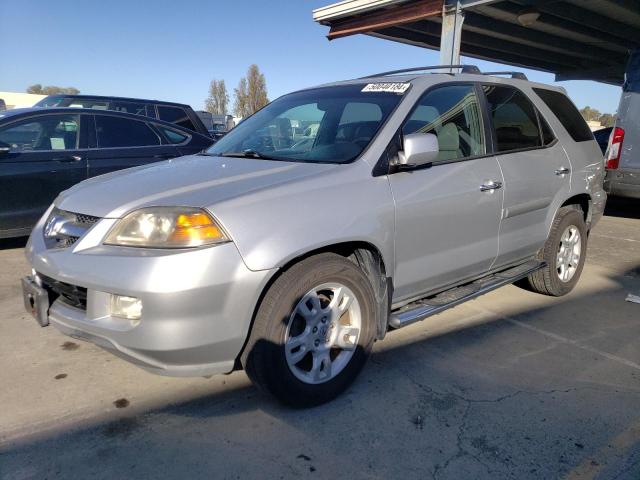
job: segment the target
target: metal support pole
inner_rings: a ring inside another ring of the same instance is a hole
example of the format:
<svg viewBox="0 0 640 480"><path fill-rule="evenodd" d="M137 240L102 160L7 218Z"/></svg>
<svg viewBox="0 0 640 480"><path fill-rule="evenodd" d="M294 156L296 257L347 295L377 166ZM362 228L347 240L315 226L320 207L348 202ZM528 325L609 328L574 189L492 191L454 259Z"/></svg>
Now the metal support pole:
<svg viewBox="0 0 640 480"><path fill-rule="evenodd" d="M444 2L443 11L440 52L440 65L456 65L460 64L460 52L461 34L464 18L464 14L457 0L448 0ZM447 71L451 72L452 68Z"/></svg>

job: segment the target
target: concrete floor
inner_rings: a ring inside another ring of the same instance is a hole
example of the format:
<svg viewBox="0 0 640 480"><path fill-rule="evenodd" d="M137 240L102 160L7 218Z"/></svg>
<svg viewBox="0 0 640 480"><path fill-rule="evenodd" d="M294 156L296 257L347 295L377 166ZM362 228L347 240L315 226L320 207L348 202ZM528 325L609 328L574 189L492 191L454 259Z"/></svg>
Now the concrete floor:
<svg viewBox="0 0 640 480"><path fill-rule="evenodd" d="M628 292L640 293L640 203L612 202L605 217L592 234L587 265L576 291L561 299L546 298L509 286L422 323L392 333L376 345L375 354L355 384L345 394L330 404L306 411L287 410L256 391L242 372L210 379L176 379L153 376L91 345L64 337L52 328L41 328L23 312L18 279L29 271L18 241L4 241L0 246L0 479L143 478L345 478L552 479L640 479L640 305L624 301Z"/></svg>

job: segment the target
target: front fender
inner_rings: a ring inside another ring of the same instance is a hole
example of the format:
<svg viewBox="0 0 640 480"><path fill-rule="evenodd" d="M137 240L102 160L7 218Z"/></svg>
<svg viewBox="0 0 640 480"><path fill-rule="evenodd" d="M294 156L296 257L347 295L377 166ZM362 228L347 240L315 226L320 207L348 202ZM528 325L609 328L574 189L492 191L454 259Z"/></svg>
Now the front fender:
<svg viewBox="0 0 640 480"><path fill-rule="evenodd" d="M308 252L338 243L357 241L373 244L380 252L389 272L394 269L394 206L387 178L371 176L371 167L364 162L356 162L321 174L239 197L210 208L236 244L248 268L255 271L281 267L291 260Z"/></svg>

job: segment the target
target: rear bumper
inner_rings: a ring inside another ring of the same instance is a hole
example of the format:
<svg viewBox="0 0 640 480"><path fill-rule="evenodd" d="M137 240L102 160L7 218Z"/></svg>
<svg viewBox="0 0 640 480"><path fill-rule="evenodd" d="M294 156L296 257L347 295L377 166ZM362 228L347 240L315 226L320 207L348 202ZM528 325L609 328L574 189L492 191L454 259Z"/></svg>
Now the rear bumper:
<svg viewBox="0 0 640 480"><path fill-rule="evenodd" d="M592 193L591 198L592 203L591 208L591 215L589 220L588 229L590 230L597 224L604 214L607 198L607 193L602 189Z"/></svg>
<svg viewBox="0 0 640 480"><path fill-rule="evenodd" d="M605 191L610 195L617 196L640 199L640 170L620 169L615 170L608 170L605 177L604 186Z"/></svg>
<svg viewBox="0 0 640 480"><path fill-rule="evenodd" d="M62 297L55 299L48 310L48 322L65 334L94 343L154 373L173 376L206 376L231 371L245 341L256 303L272 271L251 271L245 265L235 245L230 243L208 248L174 251L161 251L101 246L101 238L92 238L93 228L73 247L47 250L42 235L42 225L37 225L26 249L27 258L36 272L61 282L86 289L86 308L73 306ZM142 316L138 321L111 316L110 307L111 293L142 299Z"/></svg>

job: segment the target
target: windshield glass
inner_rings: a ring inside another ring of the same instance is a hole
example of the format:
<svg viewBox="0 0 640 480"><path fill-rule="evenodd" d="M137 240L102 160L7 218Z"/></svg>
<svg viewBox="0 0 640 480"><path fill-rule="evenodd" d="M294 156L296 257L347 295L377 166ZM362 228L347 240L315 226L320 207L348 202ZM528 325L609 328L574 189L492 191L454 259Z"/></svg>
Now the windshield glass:
<svg viewBox="0 0 640 480"><path fill-rule="evenodd" d="M61 96L47 96L35 104L34 106L39 107L55 107L59 106L62 101L65 98Z"/></svg>
<svg viewBox="0 0 640 480"><path fill-rule="evenodd" d="M209 149L207 153L213 155L241 156L250 151L251 156L290 161L311 162L347 163L358 157L371 141L389 115L402 98L401 94L383 91L362 91L365 84L334 87L326 87L289 94L276 100L252 116L243 121Z"/></svg>
<svg viewBox="0 0 640 480"><path fill-rule="evenodd" d="M110 104L109 100L103 99L82 98L61 96L48 96L35 104L35 106L48 108L55 107L93 108L94 109L105 110L109 109L120 110L117 108L109 108Z"/></svg>

